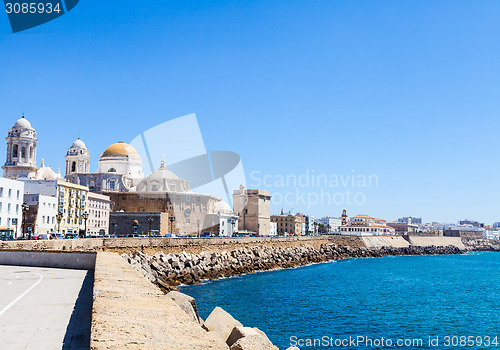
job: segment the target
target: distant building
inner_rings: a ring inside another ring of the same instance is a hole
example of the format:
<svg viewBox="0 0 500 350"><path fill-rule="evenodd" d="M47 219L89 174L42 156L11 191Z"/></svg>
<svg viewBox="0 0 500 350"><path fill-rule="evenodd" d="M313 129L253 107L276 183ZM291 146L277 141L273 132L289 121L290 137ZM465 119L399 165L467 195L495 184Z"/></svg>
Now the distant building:
<svg viewBox="0 0 500 350"><path fill-rule="evenodd" d="M485 233L485 237L488 239L497 239L497 241L500 237L499 236L499 231L497 230L486 230Z"/></svg>
<svg viewBox="0 0 500 350"><path fill-rule="evenodd" d="M233 210L239 216L238 225L238 231L245 231L254 232L261 236L266 236L270 234L270 210L271 194L267 191L256 189L246 189L242 184L239 189L233 192Z"/></svg>
<svg viewBox="0 0 500 350"><path fill-rule="evenodd" d="M288 214L290 215L275 215L271 216L271 222L277 223L277 229L278 235L282 234L286 234L294 236L300 236L302 233L302 222L300 217L294 215Z"/></svg>
<svg viewBox="0 0 500 350"><path fill-rule="evenodd" d="M484 223L476 222L478 221L469 220L465 219L467 220L462 220L458 222L458 226L467 226L480 228L484 228L485 224Z"/></svg>
<svg viewBox="0 0 500 350"><path fill-rule="evenodd" d="M22 236L22 217L23 213L22 210L24 186L23 182L5 178L0 178L0 236L10 236L16 238Z"/></svg>
<svg viewBox="0 0 500 350"><path fill-rule="evenodd" d="M361 236L368 236L391 235L395 235L395 229L387 225L385 220L381 219L378 219L365 215L352 216L346 225L340 227L340 231L342 235Z"/></svg>
<svg viewBox="0 0 500 350"><path fill-rule="evenodd" d="M465 239L481 239L485 238L484 232L485 231L480 229L471 227L456 227L452 228L449 228L445 230L444 229L443 235L447 237L459 237Z"/></svg>
<svg viewBox="0 0 500 350"><path fill-rule="evenodd" d="M277 230L277 223L275 222L271 222L270 225L270 236L277 236L278 231Z"/></svg>
<svg viewBox="0 0 500 350"><path fill-rule="evenodd" d="M414 224L419 225L417 224L422 224L422 218L418 217L413 217L409 216L411 217L403 217L398 219L398 223Z"/></svg>
<svg viewBox="0 0 500 350"><path fill-rule="evenodd" d="M58 205L56 196L49 196L41 194L24 194L24 200L30 208L26 217L26 226L31 229L32 234L38 235L41 234L48 234L56 232Z"/></svg>
<svg viewBox="0 0 500 350"><path fill-rule="evenodd" d="M111 210L111 206L110 197L105 195L89 192L88 195L88 209L87 230L86 235L96 236L97 235L101 236L109 234L109 215Z"/></svg>
<svg viewBox="0 0 500 350"><path fill-rule="evenodd" d="M417 225L407 223L397 222L390 222L386 225L394 228L397 235L415 235L419 230L419 226Z"/></svg>
<svg viewBox="0 0 500 350"><path fill-rule="evenodd" d="M318 222L322 224L327 228L327 232L332 233L336 233L340 231L340 227L342 226L342 218L328 217L324 217L318 220Z"/></svg>

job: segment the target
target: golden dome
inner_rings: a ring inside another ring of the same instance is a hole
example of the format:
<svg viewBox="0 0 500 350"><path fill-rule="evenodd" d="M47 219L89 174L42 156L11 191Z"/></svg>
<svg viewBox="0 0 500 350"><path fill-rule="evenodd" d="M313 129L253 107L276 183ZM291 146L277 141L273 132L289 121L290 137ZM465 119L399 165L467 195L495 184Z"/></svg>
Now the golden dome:
<svg viewBox="0 0 500 350"><path fill-rule="evenodd" d="M113 144L106 149L102 155L100 159L107 158L117 158L115 157L131 158L141 160L139 155L135 148L128 144L123 142L120 142Z"/></svg>

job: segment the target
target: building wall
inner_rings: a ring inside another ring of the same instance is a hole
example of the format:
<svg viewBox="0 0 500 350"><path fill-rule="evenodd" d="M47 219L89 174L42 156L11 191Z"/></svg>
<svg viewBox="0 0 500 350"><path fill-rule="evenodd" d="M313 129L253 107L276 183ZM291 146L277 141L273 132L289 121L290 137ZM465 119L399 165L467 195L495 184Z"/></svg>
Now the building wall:
<svg viewBox="0 0 500 350"><path fill-rule="evenodd" d="M24 194L24 200L30 207L33 211L29 224L32 229L34 235L52 233L56 231L57 219L56 220L57 212L57 198L53 196L48 196L40 194Z"/></svg>
<svg viewBox="0 0 500 350"><path fill-rule="evenodd" d="M88 208L87 212L89 216L87 222L87 235L109 235L109 216L111 209L111 202L109 196L88 192Z"/></svg>
<svg viewBox="0 0 500 350"><path fill-rule="evenodd" d="M271 217L271 221L277 224L277 230L278 234L281 233L286 233L290 235L302 235L302 225L301 218L293 215L275 215Z"/></svg>
<svg viewBox="0 0 500 350"><path fill-rule="evenodd" d="M320 219L319 218L319 223L323 224L326 228L329 224L330 229L329 227L328 232L332 233L333 232L338 232L340 231L340 227L342 223L342 219L340 218L328 217L324 217Z"/></svg>
<svg viewBox="0 0 500 350"><path fill-rule="evenodd" d="M216 197L205 194L178 192L163 193L155 192L141 194L132 192L126 193L119 193L107 192L106 194L110 196L113 208L113 211L134 212L152 212L167 213L175 219L173 225L173 234L180 235L198 235L198 219L200 222L200 230L203 231L213 226L212 220L206 215L213 212L215 203L220 200Z"/></svg>
<svg viewBox="0 0 500 350"><path fill-rule="evenodd" d="M270 226L270 205L271 197L270 192L256 189L250 189L246 190L242 185L240 189L233 192L233 208L235 213L238 214L239 220L238 219L239 224L238 229L242 231L248 231L255 232L259 235L265 236L269 235L271 231Z"/></svg>
<svg viewBox="0 0 500 350"><path fill-rule="evenodd" d="M22 236L22 206L24 198L23 194L24 192L24 182L4 178L0 178L0 227L13 229L13 234L15 238Z"/></svg>
<svg viewBox="0 0 500 350"><path fill-rule="evenodd" d="M63 234L70 233L75 233L79 234L85 231L85 223L83 217L84 212L88 210L88 187L83 186L70 183L62 180L57 180L57 191L58 213L62 213L62 219L58 225L58 232Z"/></svg>
<svg viewBox="0 0 500 350"><path fill-rule="evenodd" d="M162 236L169 234L170 228L169 215L165 213L153 212L110 212L110 225L109 229L110 233L119 236L129 236L135 234L143 235L147 236L151 231L151 234L158 234ZM150 227L150 218L152 219ZM137 224L133 224L136 220Z"/></svg>

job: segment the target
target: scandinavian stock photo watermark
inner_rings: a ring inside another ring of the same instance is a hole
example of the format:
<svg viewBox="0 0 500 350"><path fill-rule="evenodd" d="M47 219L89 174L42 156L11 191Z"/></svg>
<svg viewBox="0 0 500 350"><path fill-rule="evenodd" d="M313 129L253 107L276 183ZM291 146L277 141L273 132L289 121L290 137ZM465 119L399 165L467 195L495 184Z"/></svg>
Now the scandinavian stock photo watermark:
<svg viewBox="0 0 500 350"><path fill-rule="evenodd" d="M265 174L260 171L252 171L249 175L250 181L249 186L256 188L265 188L273 190L272 204L278 206L282 205L287 206L299 205L307 207L309 209L317 205L354 205L361 206L365 204L367 199L366 190L379 187L379 177L375 174L359 174L354 170L346 174L333 174L317 173L313 170L309 169L300 174Z"/></svg>

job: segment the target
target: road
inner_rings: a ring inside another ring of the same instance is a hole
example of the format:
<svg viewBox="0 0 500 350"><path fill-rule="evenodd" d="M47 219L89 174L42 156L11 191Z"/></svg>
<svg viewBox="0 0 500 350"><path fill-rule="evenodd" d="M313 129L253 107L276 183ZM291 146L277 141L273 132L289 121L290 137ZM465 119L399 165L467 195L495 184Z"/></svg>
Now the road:
<svg viewBox="0 0 500 350"><path fill-rule="evenodd" d="M93 271L44 268L4 266L0 266L0 346L1 350L34 349L89 349L91 320Z"/></svg>

